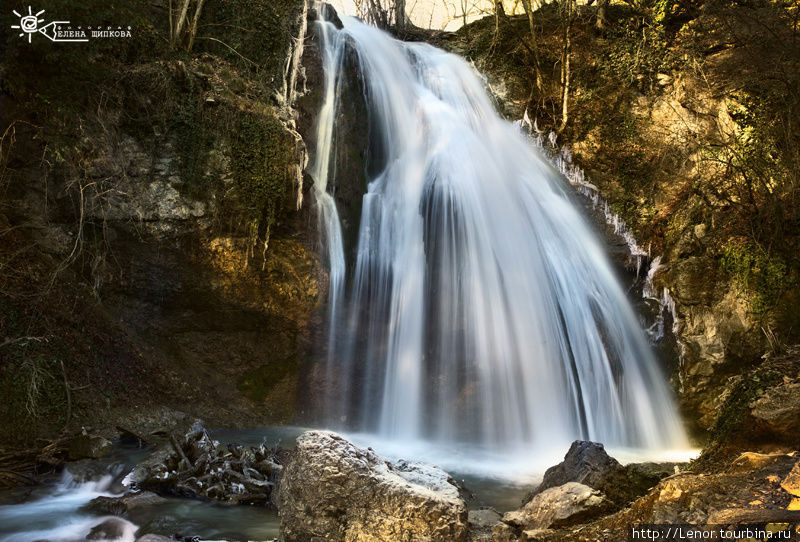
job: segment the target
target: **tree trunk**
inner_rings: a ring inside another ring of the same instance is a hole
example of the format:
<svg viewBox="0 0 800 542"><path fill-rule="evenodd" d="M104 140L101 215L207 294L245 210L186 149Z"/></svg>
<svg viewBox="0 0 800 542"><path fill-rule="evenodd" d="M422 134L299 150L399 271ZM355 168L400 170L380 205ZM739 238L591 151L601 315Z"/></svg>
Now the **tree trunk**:
<svg viewBox="0 0 800 542"><path fill-rule="evenodd" d="M172 0L169 0L169 34L170 44L172 44L174 37L174 21L173 4Z"/></svg>
<svg viewBox="0 0 800 542"><path fill-rule="evenodd" d="M187 51L191 51L195 38L199 19L202 8L205 0L198 0L190 31L189 42L188 40Z"/></svg>
<svg viewBox="0 0 800 542"><path fill-rule="evenodd" d="M501 0L494 0L495 27L495 34L496 36L499 32L501 18L504 22L507 16L504 10L503 1Z"/></svg>
<svg viewBox="0 0 800 542"><path fill-rule="evenodd" d="M405 0L395 0L395 13L396 29L398 33L404 32L406 24Z"/></svg>
<svg viewBox="0 0 800 542"><path fill-rule="evenodd" d="M570 63L571 59L571 29L574 17L575 9L575 0L562 0L561 13L563 36L563 45L561 61L561 120L556 132L560 134L564 129L568 121L568 110L571 75Z"/></svg>
<svg viewBox="0 0 800 542"><path fill-rule="evenodd" d="M521 0L528 19L531 38L531 49L534 57L534 61L535 87L537 91L541 92L543 85L541 73L538 49L535 27L533 16L533 8L532 10L531 0Z"/></svg>
<svg viewBox="0 0 800 542"><path fill-rule="evenodd" d="M178 20L175 29L175 31L172 37L172 42L171 44L173 48L176 46L179 40L185 23L189 5L190 0L184 0Z"/></svg>
<svg viewBox="0 0 800 542"><path fill-rule="evenodd" d="M598 5L597 12L597 16L595 24L596 28L600 30L605 29L607 23L606 16L606 10L610 0L599 0Z"/></svg>

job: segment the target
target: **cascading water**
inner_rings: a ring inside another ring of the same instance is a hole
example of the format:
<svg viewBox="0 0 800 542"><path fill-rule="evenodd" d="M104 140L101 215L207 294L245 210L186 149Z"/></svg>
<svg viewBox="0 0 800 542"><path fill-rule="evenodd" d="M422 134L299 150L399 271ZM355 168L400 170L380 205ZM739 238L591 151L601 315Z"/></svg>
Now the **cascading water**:
<svg viewBox="0 0 800 542"><path fill-rule="evenodd" d="M464 60L426 44L401 42L353 18L343 18L343 28L319 21L325 76L324 101L318 122L316 160L311 170L331 273L327 387L332 391L324 405L330 421L390 438L485 444L502 450L587 437L610 445L659 448L685 445L685 437L666 384L638 322L596 238L572 204L565 183L516 126L498 117L480 79ZM337 176L331 159L343 64L348 49L357 55L369 110L371 175L363 203L354 261L348 263L334 197Z"/></svg>

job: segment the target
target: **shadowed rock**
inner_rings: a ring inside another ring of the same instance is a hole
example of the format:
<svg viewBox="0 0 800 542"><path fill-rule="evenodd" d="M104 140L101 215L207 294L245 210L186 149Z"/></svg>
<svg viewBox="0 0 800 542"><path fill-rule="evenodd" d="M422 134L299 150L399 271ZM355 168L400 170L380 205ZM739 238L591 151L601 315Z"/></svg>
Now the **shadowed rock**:
<svg viewBox="0 0 800 542"><path fill-rule="evenodd" d="M524 503L528 502L537 495L550 488L560 486L568 482L576 482L598 490L607 496L617 507L621 507L645 493L665 477L675 473L675 468L679 463L637 463L624 466L607 454L602 444L588 441L574 441L562 462L546 471L542 483L525 497Z"/></svg>

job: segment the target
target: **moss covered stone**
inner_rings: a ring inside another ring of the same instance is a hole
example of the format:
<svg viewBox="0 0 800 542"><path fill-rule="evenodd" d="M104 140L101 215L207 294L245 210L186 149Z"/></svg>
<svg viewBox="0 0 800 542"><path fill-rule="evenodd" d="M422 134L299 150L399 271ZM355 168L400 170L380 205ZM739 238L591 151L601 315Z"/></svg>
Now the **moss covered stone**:
<svg viewBox="0 0 800 542"><path fill-rule="evenodd" d="M268 112L263 114L255 113L243 113L236 121L236 127L232 137L232 170L238 200L251 221L257 225L259 230L269 229L277 220L291 190L292 184L292 173L295 167L294 141L283 125L274 114Z"/></svg>

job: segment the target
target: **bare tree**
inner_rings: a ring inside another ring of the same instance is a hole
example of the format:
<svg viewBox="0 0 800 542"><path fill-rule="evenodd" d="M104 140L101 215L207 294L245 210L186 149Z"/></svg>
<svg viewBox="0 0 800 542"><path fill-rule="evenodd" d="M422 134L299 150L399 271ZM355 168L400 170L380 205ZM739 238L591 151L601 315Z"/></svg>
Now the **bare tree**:
<svg viewBox="0 0 800 542"><path fill-rule="evenodd" d="M533 65L535 80L535 90L540 93L541 93L543 86L539 56L534 16L534 12L531 0L522 0L523 6L528 19L531 38L531 50L533 57Z"/></svg>
<svg viewBox="0 0 800 542"><path fill-rule="evenodd" d="M499 32L500 25L501 19L504 23L507 18L503 4L503 0L494 0L495 29L496 36Z"/></svg>
<svg viewBox="0 0 800 542"><path fill-rule="evenodd" d="M190 2L190 0L183 0L183 2L177 22L174 28L174 31L170 37L170 43L173 48L175 47L182 34L183 29L186 19ZM170 26L172 27L172 23Z"/></svg>
<svg viewBox="0 0 800 542"><path fill-rule="evenodd" d="M571 33L576 11L576 0L559 0L559 6L558 4L563 43L561 59L561 74L560 78L561 88L561 120L556 132L561 133L565 127L568 121L568 110L571 75L570 63L571 59Z"/></svg>
<svg viewBox="0 0 800 542"><path fill-rule="evenodd" d="M397 32L401 33L405 30L406 26L405 0L395 0L395 24Z"/></svg>
<svg viewBox="0 0 800 542"><path fill-rule="evenodd" d="M190 29L188 42L187 47L187 51L191 51L195 38L199 19L202 9L205 0L197 0L195 12Z"/></svg>
<svg viewBox="0 0 800 542"><path fill-rule="evenodd" d="M597 0L597 13L596 17L595 26L597 29L601 30L605 28L607 22L606 17L606 13L609 2L609 0ZM587 6L591 6L596 0L588 0Z"/></svg>
<svg viewBox="0 0 800 542"><path fill-rule="evenodd" d="M193 45L196 35L199 20L205 0L196 0L194 16L188 28L185 28L187 21L188 10L192 0L183 0L177 21L173 21L173 17L172 0L170 0L169 6L170 28L170 44L172 48L179 47L184 40L186 31L188 34L188 41L185 50L190 51Z"/></svg>

